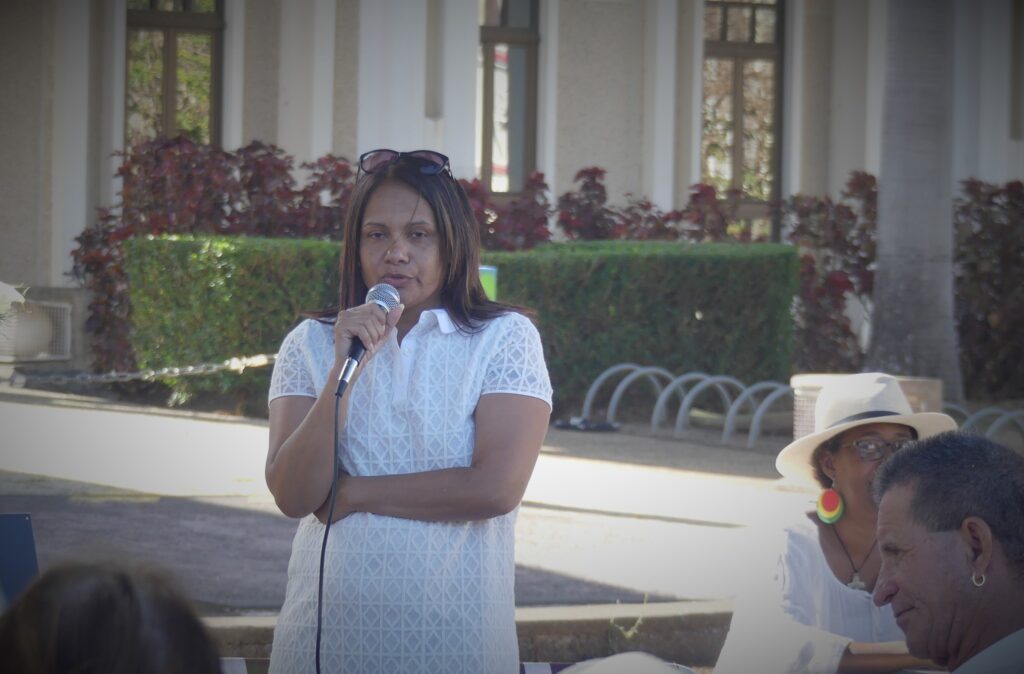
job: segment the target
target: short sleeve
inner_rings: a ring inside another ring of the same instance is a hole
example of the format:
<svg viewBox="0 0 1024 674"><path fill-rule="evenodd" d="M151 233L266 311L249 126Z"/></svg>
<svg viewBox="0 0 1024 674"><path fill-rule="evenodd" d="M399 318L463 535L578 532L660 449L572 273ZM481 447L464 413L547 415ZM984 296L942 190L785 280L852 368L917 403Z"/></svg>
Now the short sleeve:
<svg viewBox="0 0 1024 674"><path fill-rule="evenodd" d="M531 321L521 314L512 313L495 320L494 328L500 329L494 348L489 351L491 356L484 373L481 395L496 393L511 393L539 398L552 406L552 389L539 333Z"/></svg>
<svg viewBox="0 0 1024 674"><path fill-rule="evenodd" d="M308 350L309 342L309 329L312 322L308 320L301 323L288 334L283 341L277 355L272 374L268 396L268 403L278 397L291 396L317 397L318 393L314 383Z"/></svg>

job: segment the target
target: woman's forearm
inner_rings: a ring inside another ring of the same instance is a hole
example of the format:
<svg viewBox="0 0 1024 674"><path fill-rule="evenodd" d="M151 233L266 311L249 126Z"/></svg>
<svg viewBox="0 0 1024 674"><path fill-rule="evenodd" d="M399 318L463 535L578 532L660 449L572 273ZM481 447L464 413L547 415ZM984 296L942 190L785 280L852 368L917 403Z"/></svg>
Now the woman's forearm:
<svg viewBox="0 0 1024 674"><path fill-rule="evenodd" d="M337 500L332 522L352 512L369 512L380 515L425 521L473 521L491 518L510 512L519 504L522 494L476 467L459 467L411 474L361 477L340 476Z"/></svg>
<svg viewBox="0 0 1024 674"><path fill-rule="evenodd" d="M481 397L474 415L476 424L472 463L468 466L399 475L367 476L339 476L339 491L331 522L354 512L365 512L394 517L427 521L467 521L491 518L510 512L519 504L534 469L546 431L550 408L546 402L535 398L513 394L489 394ZM319 504L320 509L317 514L321 521L327 521L326 504Z"/></svg>
<svg viewBox="0 0 1024 674"><path fill-rule="evenodd" d="M337 381L337 365L328 377L328 384L310 408L304 407L293 400L283 403L283 410L272 409L271 440L272 446L278 446L269 453L266 468L266 482L281 512L291 517L302 517L316 510L327 497L334 468L333 444L335 406L338 402L331 383ZM338 420L339 428L344 428L349 396L347 390L341 401ZM279 427L281 435L293 429L287 437L275 438L275 427Z"/></svg>

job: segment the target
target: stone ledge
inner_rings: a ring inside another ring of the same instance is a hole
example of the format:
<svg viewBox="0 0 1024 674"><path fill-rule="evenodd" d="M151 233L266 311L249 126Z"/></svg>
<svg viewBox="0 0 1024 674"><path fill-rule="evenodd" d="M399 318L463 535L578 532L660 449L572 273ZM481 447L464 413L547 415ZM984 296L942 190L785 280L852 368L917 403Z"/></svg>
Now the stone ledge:
<svg viewBox="0 0 1024 674"><path fill-rule="evenodd" d="M625 651L645 651L665 660L691 666L713 667L724 641L731 619L732 601L697 601L648 604L630 604L517 608L516 618L521 660L537 662L575 662ZM262 659L269 658L276 616L210 617L204 619L222 650L223 656Z"/></svg>

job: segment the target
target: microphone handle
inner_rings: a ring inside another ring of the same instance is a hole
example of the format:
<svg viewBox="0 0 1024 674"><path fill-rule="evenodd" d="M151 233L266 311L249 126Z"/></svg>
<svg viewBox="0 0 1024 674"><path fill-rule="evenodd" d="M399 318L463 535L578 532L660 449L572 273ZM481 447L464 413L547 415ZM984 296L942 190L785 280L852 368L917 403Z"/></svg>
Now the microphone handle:
<svg viewBox="0 0 1024 674"><path fill-rule="evenodd" d="M350 382L355 370L366 351L365 347L359 339L354 339L348 356L339 375L336 395L340 397L347 386Z"/></svg>
<svg viewBox="0 0 1024 674"><path fill-rule="evenodd" d="M349 356L347 358L339 375L338 384L336 392L336 397L341 397L345 389L350 382L356 368L366 352L366 348L358 338L355 338L351 344ZM382 300L371 300L369 303L378 305L386 314L390 311L388 307Z"/></svg>

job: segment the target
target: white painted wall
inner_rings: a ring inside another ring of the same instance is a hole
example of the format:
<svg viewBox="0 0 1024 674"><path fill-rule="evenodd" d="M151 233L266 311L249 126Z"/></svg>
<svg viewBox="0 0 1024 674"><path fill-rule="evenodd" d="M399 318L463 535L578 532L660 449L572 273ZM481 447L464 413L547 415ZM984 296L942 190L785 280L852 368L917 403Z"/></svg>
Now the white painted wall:
<svg viewBox="0 0 1024 674"><path fill-rule="evenodd" d="M448 156L453 175L459 178L473 179L475 172L475 155L478 142L475 131L476 79L477 55L479 51L479 30L476 0L443 0L441 9L440 60L440 103L437 139L427 145L435 147Z"/></svg>
<svg viewBox="0 0 1024 674"><path fill-rule="evenodd" d="M606 183L610 203L622 203L626 192L642 194L645 82L645 68L646 4L624 0L561 0L558 54L558 115L557 180L560 192L572 189L575 172L585 167L599 166L607 170Z"/></svg>
<svg viewBox="0 0 1024 674"><path fill-rule="evenodd" d="M359 12L360 39L367 42L361 54L372 54L373 58L360 58L358 80L358 149L360 153L382 147L404 150L421 148L428 143L428 123L424 115L426 34L427 0L361 0Z"/></svg>
<svg viewBox="0 0 1024 674"><path fill-rule="evenodd" d="M278 126L278 143L289 153L294 155L298 163L315 159L332 151L334 68L335 0L314 0L310 2L288 3L281 15L281 54L279 75Z"/></svg>

